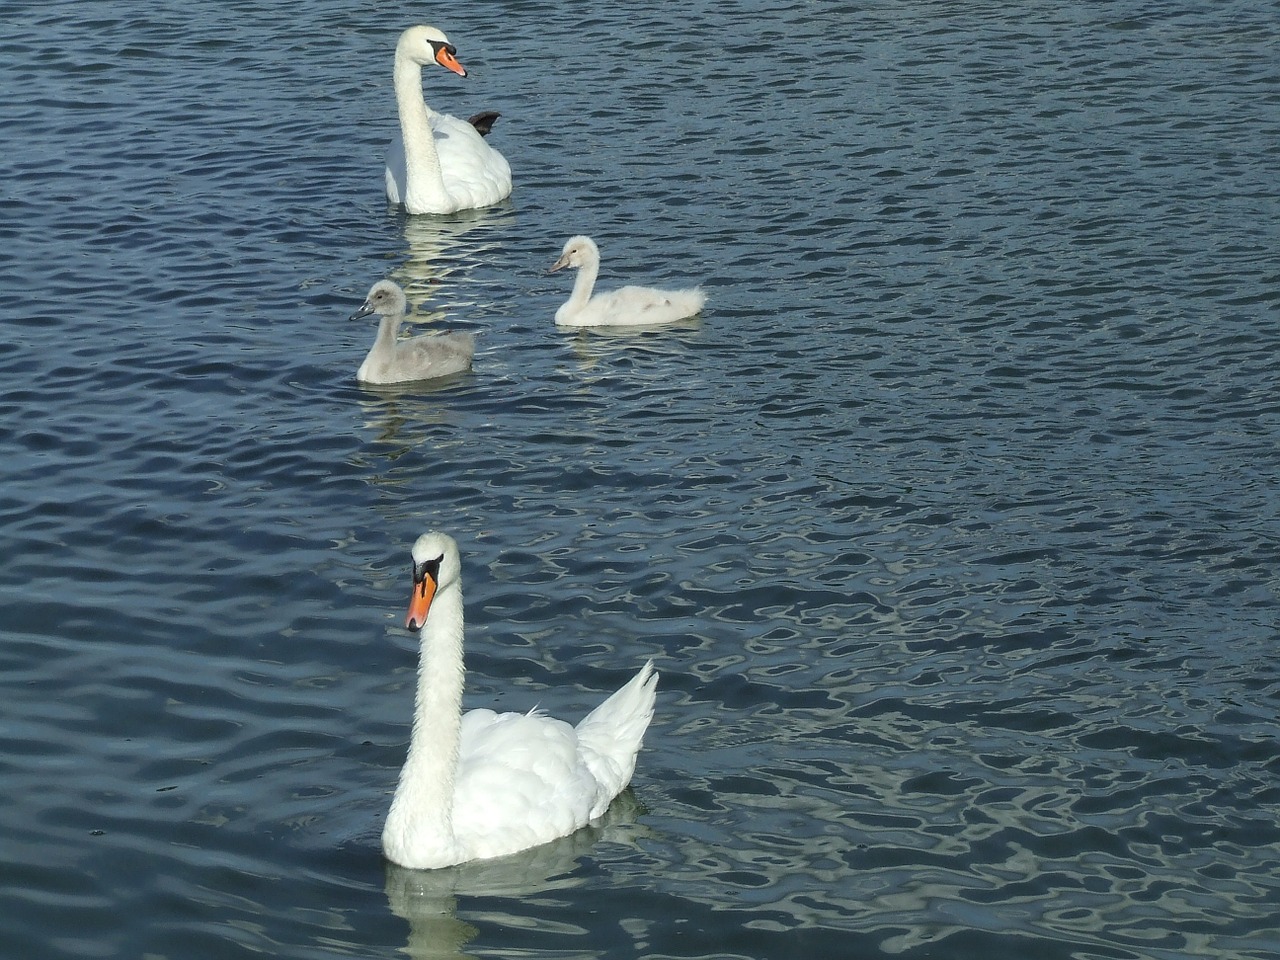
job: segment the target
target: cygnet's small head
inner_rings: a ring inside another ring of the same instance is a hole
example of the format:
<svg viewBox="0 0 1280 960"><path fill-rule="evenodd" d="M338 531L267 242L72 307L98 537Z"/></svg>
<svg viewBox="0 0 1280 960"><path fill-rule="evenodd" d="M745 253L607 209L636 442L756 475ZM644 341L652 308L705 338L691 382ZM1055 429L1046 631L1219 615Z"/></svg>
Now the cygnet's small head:
<svg viewBox="0 0 1280 960"><path fill-rule="evenodd" d="M406 29L402 34L397 44L397 56L405 56L421 65L436 63L463 77L467 76L466 70L456 58L456 49L443 32L431 26L419 25Z"/></svg>
<svg viewBox="0 0 1280 960"><path fill-rule="evenodd" d="M548 272L553 273L565 267L579 268L588 263L599 263L599 252L596 244L591 238L584 235L571 237L564 245L561 256L550 268Z"/></svg>
<svg viewBox="0 0 1280 960"><path fill-rule="evenodd" d="M403 315L407 310L407 300L403 290L394 281L382 280L375 284L370 290L364 303L349 319L354 320L362 319L373 314L384 316Z"/></svg>
<svg viewBox="0 0 1280 960"><path fill-rule="evenodd" d="M411 549L413 588L405 625L409 629L420 629L426 622L433 599L441 590L449 588L458 582L460 577L460 559L456 541L445 533L432 531L420 536Z"/></svg>

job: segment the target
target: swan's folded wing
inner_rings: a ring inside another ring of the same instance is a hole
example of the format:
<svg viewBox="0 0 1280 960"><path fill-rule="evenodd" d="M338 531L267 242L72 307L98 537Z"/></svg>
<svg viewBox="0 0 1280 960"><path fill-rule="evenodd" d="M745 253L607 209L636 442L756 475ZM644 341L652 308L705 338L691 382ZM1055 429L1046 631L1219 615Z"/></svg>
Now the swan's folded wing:
<svg viewBox="0 0 1280 960"><path fill-rule="evenodd" d="M403 142L400 136L395 136L388 145L385 155L384 177L386 192L389 201L394 204L402 204L406 195L406 173L404 147Z"/></svg>
<svg viewBox="0 0 1280 960"><path fill-rule="evenodd" d="M462 331L436 334L425 334L401 341L397 346L397 361L407 379L430 379L460 372L470 368L474 352L474 335Z"/></svg>
<svg viewBox="0 0 1280 960"><path fill-rule="evenodd" d="M434 114L431 119L434 139L447 194L463 208L490 206L507 197L513 187L510 167L504 156L489 145L470 123L446 114Z"/></svg>
<svg viewBox="0 0 1280 960"><path fill-rule="evenodd" d="M491 711L472 711L464 716L455 796L454 830L484 856L497 856L548 841L585 825L598 801L600 787L579 755L576 731L567 723L537 714L495 714Z"/></svg>
<svg viewBox="0 0 1280 960"><path fill-rule="evenodd" d="M579 319L580 323L590 322L605 325L655 325L669 323L692 316L699 312L706 298L699 289L679 290L668 290L639 286L625 286L616 290L600 293L591 299L581 314L587 320Z"/></svg>

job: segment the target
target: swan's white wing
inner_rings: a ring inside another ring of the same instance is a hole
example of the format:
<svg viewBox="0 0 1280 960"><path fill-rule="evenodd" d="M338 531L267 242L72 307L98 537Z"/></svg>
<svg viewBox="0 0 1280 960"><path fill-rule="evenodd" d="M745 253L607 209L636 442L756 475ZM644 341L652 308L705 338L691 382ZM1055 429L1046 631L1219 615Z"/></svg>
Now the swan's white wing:
<svg viewBox="0 0 1280 960"><path fill-rule="evenodd" d="M489 206L507 197L512 191L512 180L510 167L503 155L491 147L470 123L447 114L433 114L431 124L446 190L461 209Z"/></svg>
<svg viewBox="0 0 1280 960"><path fill-rule="evenodd" d="M474 350L474 337L471 333L451 332L450 333L426 334L401 341L397 346L397 365L405 379L431 379L458 373L470 368Z"/></svg>
<svg viewBox="0 0 1280 960"><path fill-rule="evenodd" d="M658 677L651 659L631 680L588 714L575 728L579 743L579 751L598 782L602 785L601 804L593 812L593 817L603 814L610 800L621 791L631 779L642 740L654 714Z"/></svg>
<svg viewBox="0 0 1280 960"><path fill-rule="evenodd" d="M584 826L599 803L602 789L583 760L575 731L568 723L538 714L497 714L488 710L474 710L463 716L457 778L455 784L454 831L458 844L472 857L498 856L551 840Z"/></svg>
<svg viewBox="0 0 1280 960"><path fill-rule="evenodd" d="M470 123L447 114L431 113L429 120L438 157L445 191L454 210L489 206L507 197L513 188L510 166L503 155L491 147ZM387 197L393 204L404 204L407 193L407 177L403 142L399 134L388 145L386 152L385 182Z"/></svg>
<svg viewBox="0 0 1280 960"><path fill-rule="evenodd" d="M677 290L665 290L636 286L627 286L619 289L596 294L579 313L558 322L576 325L659 325L693 316L700 311L705 301L705 296L699 289Z"/></svg>
<svg viewBox="0 0 1280 960"><path fill-rule="evenodd" d="M386 192L389 201L394 204L399 205L403 204L406 193L407 176L402 136L398 135L388 144L385 155L385 169L384 173Z"/></svg>

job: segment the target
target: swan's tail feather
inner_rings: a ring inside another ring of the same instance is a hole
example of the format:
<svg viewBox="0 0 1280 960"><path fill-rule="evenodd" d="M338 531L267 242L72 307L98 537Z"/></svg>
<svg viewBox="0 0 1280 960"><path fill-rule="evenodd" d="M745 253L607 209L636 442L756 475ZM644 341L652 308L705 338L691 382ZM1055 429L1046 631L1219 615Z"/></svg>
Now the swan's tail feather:
<svg viewBox="0 0 1280 960"><path fill-rule="evenodd" d="M631 680L588 714L575 728L585 760L602 787L601 801L592 813L593 818L602 814L610 802L630 781L644 734L653 717L658 676L651 659Z"/></svg>
<svg viewBox="0 0 1280 960"><path fill-rule="evenodd" d="M689 289L670 291L667 295L666 302L675 318L680 319L694 316L701 312L706 302L706 295L701 288L691 288Z"/></svg>
<svg viewBox="0 0 1280 960"><path fill-rule="evenodd" d="M651 299L632 312L632 323L668 323L692 317L700 313L706 301L706 296L700 288L694 288L679 290L657 290L647 291L643 288L624 288L619 293L629 290L638 290L651 294Z"/></svg>

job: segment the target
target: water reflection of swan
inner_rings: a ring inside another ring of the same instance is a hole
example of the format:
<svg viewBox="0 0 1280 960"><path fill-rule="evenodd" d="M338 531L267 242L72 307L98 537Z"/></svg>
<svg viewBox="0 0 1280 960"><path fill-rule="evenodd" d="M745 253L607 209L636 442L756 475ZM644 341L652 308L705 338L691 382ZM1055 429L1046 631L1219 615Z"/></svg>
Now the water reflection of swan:
<svg viewBox="0 0 1280 960"><path fill-rule="evenodd" d="M422 66L435 63L465 77L467 73L456 57L456 50L443 33L433 27L418 25L405 30L397 43L394 64L394 81L401 131L387 149L385 180L387 196L392 203L403 204L410 214L444 214L459 210L489 206L509 196L512 188L510 166L501 154L489 146L475 124L429 109L422 91Z"/></svg>
<svg viewBox="0 0 1280 960"><path fill-rule="evenodd" d="M405 318L407 303L404 291L394 281L384 280L374 284L364 303L349 319L358 320L375 314L380 317L379 329L373 345L358 370L357 379L364 383L387 384L434 379L453 375L469 369L474 351L474 338L470 333L454 332L399 339L399 328Z"/></svg>
<svg viewBox="0 0 1280 960"><path fill-rule="evenodd" d="M445 217L411 217L404 220L404 262L390 272L390 276L402 286L411 301L420 303L436 294L436 287L446 280L453 280L455 274L492 262L493 253L498 246L497 229L508 223L515 213L508 206L483 210L467 210ZM451 282L448 293L457 293L460 286Z"/></svg>
<svg viewBox="0 0 1280 960"><path fill-rule="evenodd" d="M386 868L386 892L392 912L409 922L410 931L405 953L413 960L470 960L463 947L478 934L475 927L458 917L458 897L524 898L580 887L587 881L576 867L601 842L630 842L638 829L637 820L643 809L631 791L626 789L603 816L587 827L546 844L498 859L474 861L438 870L412 870L388 862Z"/></svg>
<svg viewBox="0 0 1280 960"><path fill-rule="evenodd" d="M549 273L566 267L578 269L571 297L556 311L555 320L556 324L577 326L628 325L655 325L668 323L696 315L705 303L705 294L698 288L667 290L636 286L625 286L616 290L592 295L600 264L599 250L594 241L587 236L574 236L565 243L560 257L551 267Z"/></svg>
<svg viewBox="0 0 1280 960"><path fill-rule="evenodd" d="M651 662L575 726L537 712L497 714L484 708L461 713L463 682L463 607L460 560L456 542L443 533L422 534L412 548L414 586L406 626L420 628L420 663L414 717L408 753L384 827L383 848L388 860L413 868L437 868L472 860L499 857L563 837L602 815L631 778L643 736L654 712L657 677Z"/></svg>

